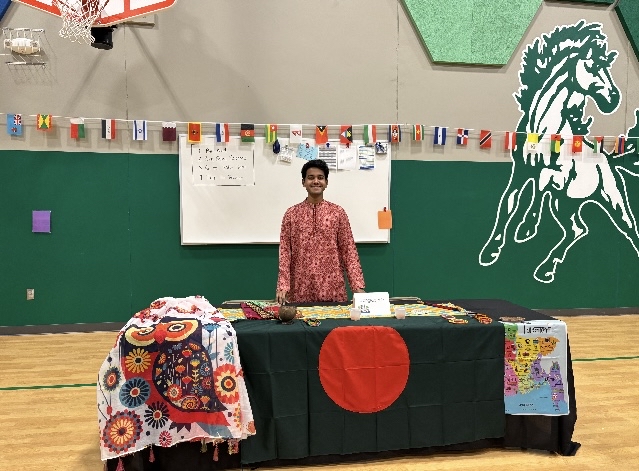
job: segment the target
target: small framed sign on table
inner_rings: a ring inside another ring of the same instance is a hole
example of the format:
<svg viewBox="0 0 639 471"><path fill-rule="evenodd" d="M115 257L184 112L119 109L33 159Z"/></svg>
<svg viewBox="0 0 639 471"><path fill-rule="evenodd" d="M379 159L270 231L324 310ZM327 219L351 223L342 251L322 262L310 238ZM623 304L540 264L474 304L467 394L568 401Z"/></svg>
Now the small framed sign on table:
<svg viewBox="0 0 639 471"><path fill-rule="evenodd" d="M353 293L353 307L359 309L362 317L390 316L391 314L389 296L389 292L372 292L368 293Z"/></svg>

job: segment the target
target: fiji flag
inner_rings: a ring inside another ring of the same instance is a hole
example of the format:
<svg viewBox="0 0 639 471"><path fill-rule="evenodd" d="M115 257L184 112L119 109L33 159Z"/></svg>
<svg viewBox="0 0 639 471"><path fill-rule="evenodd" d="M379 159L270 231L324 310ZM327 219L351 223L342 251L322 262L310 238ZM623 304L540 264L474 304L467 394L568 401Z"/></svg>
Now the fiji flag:
<svg viewBox="0 0 639 471"><path fill-rule="evenodd" d="M447 128L445 127L441 127L437 126L435 127L434 138L434 144L437 145L445 145L446 141L446 132Z"/></svg>
<svg viewBox="0 0 639 471"><path fill-rule="evenodd" d="M147 140L147 120L134 120L133 125L134 130L133 137L134 140Z"/></svg>
<svg viewBox="0 0 639 471"><path fill-rule="evenodd" d="M7 114L7 133L12 136L22 136L22 118L21 114Z"/></svg>

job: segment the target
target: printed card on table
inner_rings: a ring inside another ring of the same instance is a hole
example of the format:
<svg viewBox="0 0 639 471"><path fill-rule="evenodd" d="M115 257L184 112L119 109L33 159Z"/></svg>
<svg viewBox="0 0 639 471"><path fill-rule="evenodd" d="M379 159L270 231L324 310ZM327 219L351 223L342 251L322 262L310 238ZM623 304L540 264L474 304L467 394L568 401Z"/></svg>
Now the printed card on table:
<svg viewBox="0 0 639 471"><path fill-rule="evenodd" d="M353 293L353 306L360 310L362 317L391 316L389 296L389 292L372 292L368 293Z"/></svg>

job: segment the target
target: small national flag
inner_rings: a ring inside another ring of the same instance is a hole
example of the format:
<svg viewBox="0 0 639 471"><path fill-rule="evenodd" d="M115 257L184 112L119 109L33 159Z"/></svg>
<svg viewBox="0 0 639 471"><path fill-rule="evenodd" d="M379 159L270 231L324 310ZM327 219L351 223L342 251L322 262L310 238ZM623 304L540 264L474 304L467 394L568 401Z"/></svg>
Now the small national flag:
<svg viewBox="0 0 639 471"><path fill-rule="evenodd" d="M446 141L446 134L447 128L445 127L441 127L437 126L436 128L435 126L434 139L434 144L437 145L445 145Z"/></svg>
<svg viewBox="0 0 639 471"><path fill-rule="evenodd" d="M241 130L240 134L241 138L241 142L254 142L255 140L254 124L250 124L244 123L246 124L241 124Z"/></svg>
<svg viewBox="0 0 639 471"><path fill-rule="evenodd" d="M7 114L7 134L14 136L22 136L22 118L21 114Z"/></svg>
<svg viewBox="0 0 639 471"><path fill-rule="evenodd" d="M528 152L530 153L537 152L539 140L539 137L537 133L528 133L527 136L527 144Z"/></svg>
<svg viewBox="0 0 639 471"><path fill-rule="evenodd" d="M594 144L593 153L603 153L604 137L602 136L596 136L595 139Z"/></svg>
<svg viewBox="0 0 639 471"><path fill-rule="evenodd" d="M116 135L116 121L113 119L101 119L101 137L105 139L110 140L115 139Z"/></svg>
<svg viewBox="0 0 639 471"><path fill-rule="evenodd" d="M176 126L176 122L162 122L162 135L163 141L169 142L176 141L177 137Z"/></svg>
<svg viewBox="0 0 639 471"><path fill-rule="evenodd" d="M315 140L317 145L324 144L328 142L328 131L327 126L323 125L316 125L316 127Z"/></svg>
<svg viewBox="0 0 639 471"><path fill-rule="evenodd" d="M459 145L466 146L468 142L468 133L469 133L468 129L458 128L457 137L457 145Z"/></svg>
<svg viewBox="0 0 639 471"><path fill-rule="evenodd" d="M216 142L221 143L228 143L229 141L230 136L229 129L229 124L227 123L216 123Z"/></svg>
<svg viewBox="0 0 639 471"><path fill-rule="evenodd" d="M583 148L583 136L579 135L573 135L572 148L572 152L575 153L581 153Z"/></svg>
<svg viewBox="0 0 639 471"><path fill-rule="evenodd" d="M350 125L341 125L340 136L340 143L349 145L352 141L353 140L352 133L352 126Z"/></svg>
<svg viewBox="0 0 639 471"><path fill-rule="evenodd" d="M201 122L189 122L187 126L187 143L197 143L201 142Z"/></svg>
<svg viewBox="0 0 639 471"><path fill-rule="evenodd" d="M292 144L297 144L302 143L302 125L300 124L291 124L290 127L290 136L289 143Z"/></svg>
<svg viewBox="0 0 639 471"><path fill-rule="evenodd" d="M83 118L70 118L70 137L73 139L81 139L85 138L85 127Z"/></svg>
<svg viewBox="0 0 639 471"><path fill-rule="evenodd" d="M513 150L516 148L517 134L516 132L505 132L504 150Z"/></svg>
<svg viewBox="0 0 639 471"><path fill-rule="evenodd" d="M147 140L147 120L133 120L133 140Z"/></svg>
<svg viewBox="0 0 639 471"><path fill-rule="evenodd" d="M52 127L52 116L47 114L38 114L37 117L37 129L45 131L50 131Z"/></svg>
<svg viewBox="0 0 639 471"><path fill-rule="evenodd" d="M372 124L366 124L365 126L364 124L364 129L363 134L364 142L366 145L377 142L376 127L376 125Z"/></svg>
<svg viewBox="0 0 639 471"><path fill-rule="evenodd" d="M412 132L413 140L418 141L422 141L424 138L424 126L419 124L414 124L413 127Z"/></svg>
<svg viewBox="0 0 639 471"><path fill-rule="evenodd" d="M625 143L626 139L624 135L621 135L615 139L614 153L617 154L623 154L625 151Z"/></svg>
<svg viewBox="0 0 639 471"><path fill-rule="evenodd" d="M394 125L389 125L388 137L388 141L392 143L396 143L401 142L401 129L400 125L396 124L392 124Z"/></svg>
<svg viewBox="0 0 639 471"><path fill-rule="evenodd" d="M479 143L480 145L480 149L490 149L492 146L492 132L489 130L481 130L480 133L480 138Z"/></svg>
<svg viewBox="0 0 639 471"><path fill-rule="evenodd" d="M276 141L277 139L277 128L278 130L277 124L266 124L265 127L265 132L266 142L268 143L272 143Z"/></svg>
<svg viewBox="0 0 639 471"><path fill-rule="evenodd" d="M559 154L561 150L561 135L559 134L552 134L551 137L551 153L555 153Z"/></svg>

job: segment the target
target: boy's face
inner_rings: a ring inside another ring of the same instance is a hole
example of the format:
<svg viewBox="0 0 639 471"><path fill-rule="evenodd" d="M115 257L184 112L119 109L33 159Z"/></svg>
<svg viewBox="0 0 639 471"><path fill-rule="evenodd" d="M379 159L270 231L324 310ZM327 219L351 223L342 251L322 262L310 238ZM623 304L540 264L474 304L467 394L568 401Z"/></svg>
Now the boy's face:
<svg viewBox="0 0 639 471"><path fill-rule="evenodd" d="M326 179L322 170L318 168L309 168L306 173L306 178L303 179L302 183L307 192L309 196L317 196L322 195L328 183Z"/></svg>

